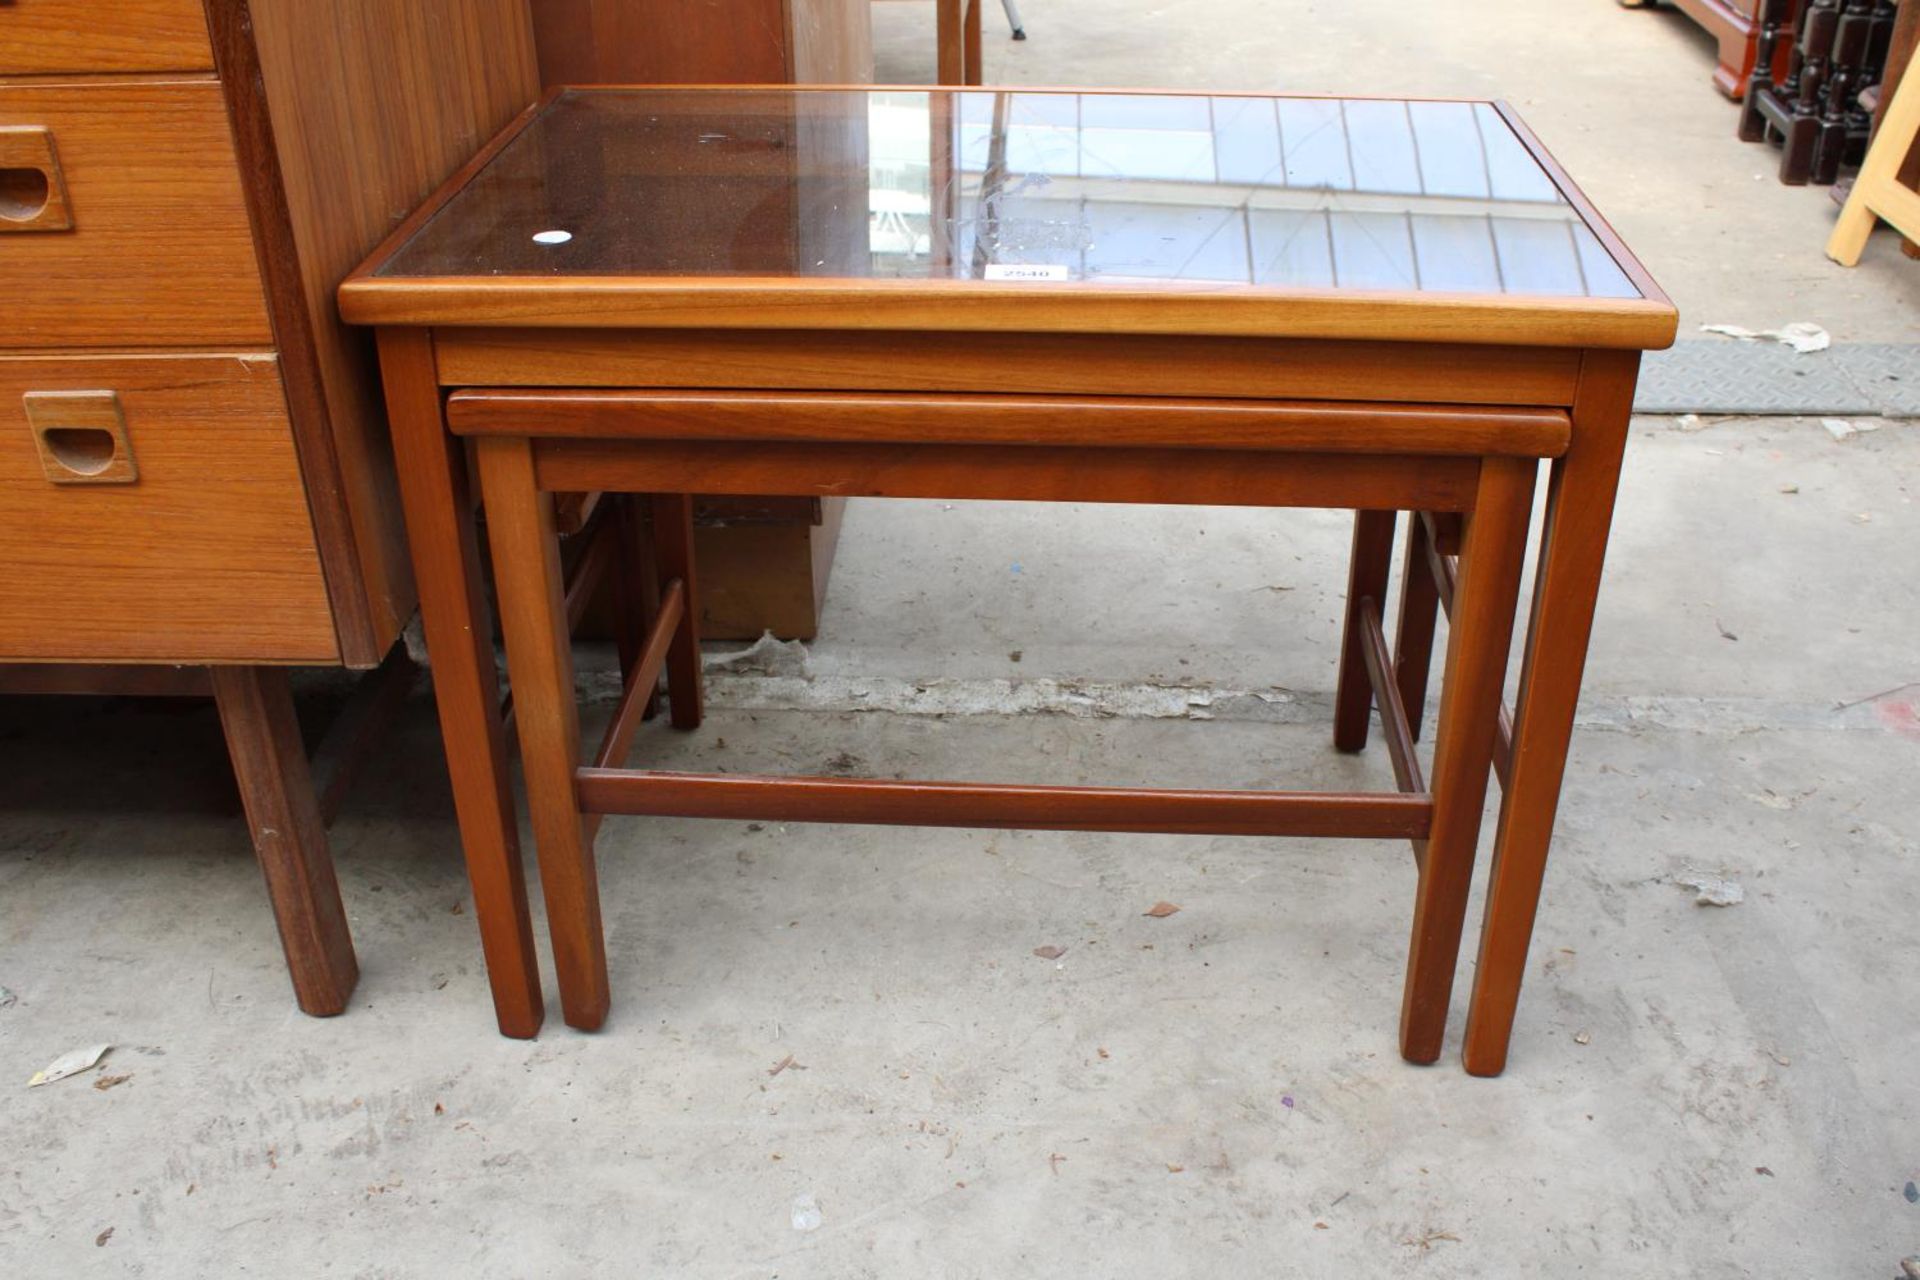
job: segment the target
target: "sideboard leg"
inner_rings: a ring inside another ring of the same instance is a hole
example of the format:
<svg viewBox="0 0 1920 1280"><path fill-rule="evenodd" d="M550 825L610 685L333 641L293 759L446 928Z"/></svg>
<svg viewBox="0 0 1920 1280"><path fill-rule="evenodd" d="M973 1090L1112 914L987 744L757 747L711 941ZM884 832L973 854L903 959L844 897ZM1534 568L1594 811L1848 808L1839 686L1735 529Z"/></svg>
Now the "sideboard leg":
<svg viewBox="0 0 1920 1280"><path fill-rule="evenodd" d="M358 979L357 965L285 670L267 667L213 667L209 674L258 860L263 871L299 1007L310 1015L329 1016L343 1012Z"/></svg>

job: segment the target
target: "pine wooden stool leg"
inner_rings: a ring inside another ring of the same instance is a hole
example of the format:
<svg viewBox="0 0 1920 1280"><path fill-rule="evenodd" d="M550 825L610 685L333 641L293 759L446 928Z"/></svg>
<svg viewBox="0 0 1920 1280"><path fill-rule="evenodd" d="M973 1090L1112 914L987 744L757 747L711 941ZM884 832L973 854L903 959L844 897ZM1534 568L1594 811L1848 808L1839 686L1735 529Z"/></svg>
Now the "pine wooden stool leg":
<svg viewBox="0 0 1920 1280"><path fill-rule="evenodd" d="M673 727L685 730L698 729L703 717L703 687L698 623L699 609L695 570L691 495L664 494L653 497L653 528L661 583L681 582L685 607L674 633L666 661L670 720Z"/></svg>
<svg viewBox="0 0 1920 1280"><path fill-rule="evenodd" d="M343 1013L359 974L285 669L263 667L212 667L209 674L255 848L265 879L299 1007L309 1015L328 1016Z"/></svg>
<svg viewBox="0 0 1920 1280"><path fill-rule="evenodd" d="M1441 1052L1492 760L1538 463L1525 457L1484 459L1474 509L1468 518L1448 646L1434 761L1432 826L1419 871L1401 1023L1401 1052L1409 1062L1433 1063Z"/></svg>
<svg viewBox="0 0 1920 1280"><path fill-rule="evenodd" d="M1411 514L1394 648L1394 675L1412 737L1418 741L1422 728L1432 662L1432 651L1440 603L1439 588L1435 573L1431 532L1427 518L1417 512Z"/></svg>
<svg viewBox="0 0 1920 1280"><path fill-rule="evenodd" d="M1878 217L1884 217L1908 238L1920 238L1920 193L1900 183L1900 171L1920 132L1920 59L1904 76L1883 118L1845 206L1825 248L1828 256L1846 267L1858 264Z"/></svg>
<svg viewBox="0 0 1920 1280"><path fill-rule="evenodd" d="M1639 362L1633 353L1589 351L1573 408L1574 434L1569 452L1553 464L1548 490L1546 520L1520 684L1510 767L1501 807L1463 1055L1467 1071L1478 1076L1498 1075L1504 1068L1542 886L1600 582Z"/></svg>
<svg viewBox="0 0 1920 1280"><path fill-rule="evenodd" d="M464 442L447 434L430 338L422 330L384 329L378 334L382 374L424 629L431 658L431 675L468 873L499 1029L507 1037L532 1038L544 1019L544 1007L508 770L493 646L482 583Z"/></svg>
<svg viewBox="0 0 1920 1280"><path fill-rule="evenodd" d="M1397 511L1356 511L1345 616L1344 633L1335 701L1334 746L1344 752L1358 752L1366 746L1373 695L1366 665L1362 618L1364 600L1385 604Z"/></svg>
<svg viewBox="0 0 1920 1280"><path fill-rule="evenodd" d="M565 1022L589 1031L602 1025L611 1004L596 869L575 797L575 772L580 762L579 724L552 496L536 487L531 444L522 437L487 437L476 443L531 820Z"/></svg>

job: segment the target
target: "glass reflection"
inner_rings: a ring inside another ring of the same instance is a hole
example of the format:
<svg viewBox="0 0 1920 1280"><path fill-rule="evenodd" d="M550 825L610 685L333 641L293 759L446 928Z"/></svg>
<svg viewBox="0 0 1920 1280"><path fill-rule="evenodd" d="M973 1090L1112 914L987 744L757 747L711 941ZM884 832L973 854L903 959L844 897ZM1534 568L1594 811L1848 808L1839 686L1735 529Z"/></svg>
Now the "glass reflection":
<svg viewBox="0 0 1920 1280"><path fill-rule="evenodd" d="M1633 286L1494 109L1478 103L1021 92L588 90L562 96L388 263L385 274L765 275L1242 283L1276 287L1635 298ZM566 243L535 244L535 232L568 230Z"/></svg>

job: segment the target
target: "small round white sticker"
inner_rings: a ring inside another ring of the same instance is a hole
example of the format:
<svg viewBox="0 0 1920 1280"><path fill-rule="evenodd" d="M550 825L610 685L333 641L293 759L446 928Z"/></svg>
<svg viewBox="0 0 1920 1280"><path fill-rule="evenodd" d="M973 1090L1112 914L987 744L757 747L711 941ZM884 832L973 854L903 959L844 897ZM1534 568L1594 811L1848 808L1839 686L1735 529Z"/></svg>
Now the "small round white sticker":
<svg viewBox="0 0 1920 1280"><path fill-rule="evenodd" d="M532 238L535 243L552 246L565 244L571 241L573 234L567 231L555 229L543 231L534 234Z"/></svg>

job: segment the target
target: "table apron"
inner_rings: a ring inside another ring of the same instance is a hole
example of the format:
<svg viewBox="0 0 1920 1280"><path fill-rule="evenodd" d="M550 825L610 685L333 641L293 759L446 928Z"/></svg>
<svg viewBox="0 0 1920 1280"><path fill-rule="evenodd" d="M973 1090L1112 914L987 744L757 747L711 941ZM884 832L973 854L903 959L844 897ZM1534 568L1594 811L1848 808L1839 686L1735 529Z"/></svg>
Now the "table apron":
<svg viewBox="0 0 1920 1280"><path fill-rule="evenodd" d="M1482 463L1476 457L1398 456L1159 448L866 444L533 439L536 485L549 492L600 490L645 493L805 495L1387 510L1470 511Z"/></svg>
<svg viewBox="0 0 1920 1280"><path fill-rule="evenodd" d="M1155 447L1370 454L1558 457L1571 440L1571 422L1565 409L1416 404L1126 396L645 390L538 390L507 388L459 390L447 402L447 424L455 434L636 440L1113 447Z"/></svg>

